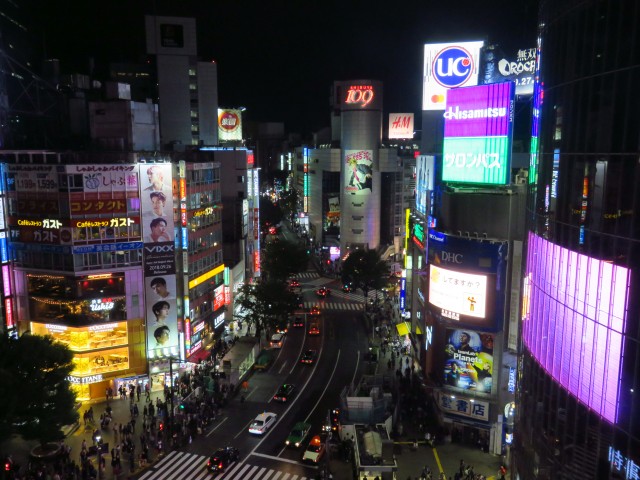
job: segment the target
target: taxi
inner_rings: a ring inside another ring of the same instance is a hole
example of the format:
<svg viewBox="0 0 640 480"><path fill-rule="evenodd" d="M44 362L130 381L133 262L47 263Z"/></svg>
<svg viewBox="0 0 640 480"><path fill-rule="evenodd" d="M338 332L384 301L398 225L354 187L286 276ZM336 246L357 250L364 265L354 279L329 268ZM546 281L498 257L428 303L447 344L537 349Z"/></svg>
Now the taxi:
<svg viewBox="0 0 640 480"><path fill-rule="evenodd" d="M323 442L320 436L317 435L312 438L305 451L302 458L303 462L317 463L321 460L325 453L325 442Z"/></svg>

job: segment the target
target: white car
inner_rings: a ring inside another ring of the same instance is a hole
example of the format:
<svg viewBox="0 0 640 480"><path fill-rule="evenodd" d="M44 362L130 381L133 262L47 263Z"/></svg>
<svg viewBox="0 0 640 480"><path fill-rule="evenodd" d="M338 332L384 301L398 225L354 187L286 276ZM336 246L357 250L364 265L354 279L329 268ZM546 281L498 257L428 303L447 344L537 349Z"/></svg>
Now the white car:
<svg viewBox="0 0 640 480"><path fill-rule="evenodd" d="M276 423L277 418L277 414L270 412L265 412L258 415L254 420L249 427L249 433L259 435L263 435L270 428Z"/></svg>

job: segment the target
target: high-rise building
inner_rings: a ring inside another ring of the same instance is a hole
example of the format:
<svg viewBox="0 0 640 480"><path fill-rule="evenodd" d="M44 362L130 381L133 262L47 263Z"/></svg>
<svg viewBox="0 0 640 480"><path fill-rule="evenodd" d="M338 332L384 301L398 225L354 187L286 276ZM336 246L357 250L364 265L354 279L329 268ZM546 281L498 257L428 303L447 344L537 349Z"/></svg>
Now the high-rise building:
<svg viewBox="0 0 640 480"><path fill-rule="evenodd" d="M3 151L1 156L3 176L0 191L6 211L2 212L0 230L3 288L4 326L9 334L48 334L69 347L74 354L74 369L69 379L74 385L80 400L103 398L106 388L132 383L147 384L160 388L170 379L169 359L195 362L210 353L206 348L223 330L226 306L231 301L224 280L220 164L194 154L190 162L181 154L107 153Z"/></svg>
<svg viewBox="0 0 640 480"><path fill-rule="evenodd" d="M636 34L640 20L640 4L634 0L610 2L595 0L544 0L540 2L537 72L533 103L532 155L529 176L528 221L523 275L521 376L518 380L514 461L517 479L636 479L640 477L640 194L640 165L638 158L640 139L640 97L636 91L640 82L640 39Z"/></svg>
<svg viewBox="0 0 640 480"><path fill-rule="evenodd" d="M201 145L218 145L218 124L217 120L218 104L217 81L217 65L214 61L207 62L199 61L197 57L196 22L194 18L145 16L147 53L155 56L157 76L161 141L163 145L171 144L176 146Z"/></svg>

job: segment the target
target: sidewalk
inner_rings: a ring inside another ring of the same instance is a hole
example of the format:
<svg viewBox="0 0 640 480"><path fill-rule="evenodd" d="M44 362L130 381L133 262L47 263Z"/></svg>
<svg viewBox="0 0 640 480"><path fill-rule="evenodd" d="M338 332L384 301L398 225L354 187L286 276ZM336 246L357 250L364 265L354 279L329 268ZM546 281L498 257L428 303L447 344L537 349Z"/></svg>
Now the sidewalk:
<svg viewBox="0 0 640 480"><path fill-rule="evenodd" d="M83 404L79 410L79 423L62 442L71 448L70 459L79 465L83 439L89 446L93 445L92 434L94 429L99 428L99 416L106 411L107 403L104 399L99 401ZM120 435L117 440L113 430L114 421L117 425L128 423L131 419L130 410L130 403L128 399L124 400L118 396L109 402L112 409L112 421L108 428L104 430L100 429L103 443L108 445L108 451L121 441ZM15 464L23 468L29 464L31 450L38 445L38 441L26 441L19 437L14 437L0 445L0 449L3 453L12 455ZM130 472L128 454L122 452L121 457L122 466L120 475L114 476L111 464L111 453L103 455L106 461L106 466L102 479L126 479L129 475L141 471L137 459L134 463L134 471ZM132 438L136 447L136 456L141 453L139 436L142 432L143 417L142 413L145 403L146 396L142 393L140 400L136 402L140 411L139 415L136 419L135 427ZM89 407L93 407L95 425L83 424L82 415ZM151 399L155 406L156 397L164 400L163 391L151 392ZM154 462L158 455L156 448L150 447L150 460ZM89 456L93 464L97 467L97 455Z"/></svg>

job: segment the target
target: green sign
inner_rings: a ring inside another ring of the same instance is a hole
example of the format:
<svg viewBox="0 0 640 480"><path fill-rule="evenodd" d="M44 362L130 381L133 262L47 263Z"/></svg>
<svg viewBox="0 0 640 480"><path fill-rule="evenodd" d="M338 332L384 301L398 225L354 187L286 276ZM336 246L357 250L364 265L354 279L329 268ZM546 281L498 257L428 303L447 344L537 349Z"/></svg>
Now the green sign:
<svg viewBox="0 0 640 480"><path fill-rule="evenodd" d="M505 136L496 136L492 137L444 137L443 157L442 180L452 182L486 184L506 184L510 181L509 168L509 138Z"/></svg>

